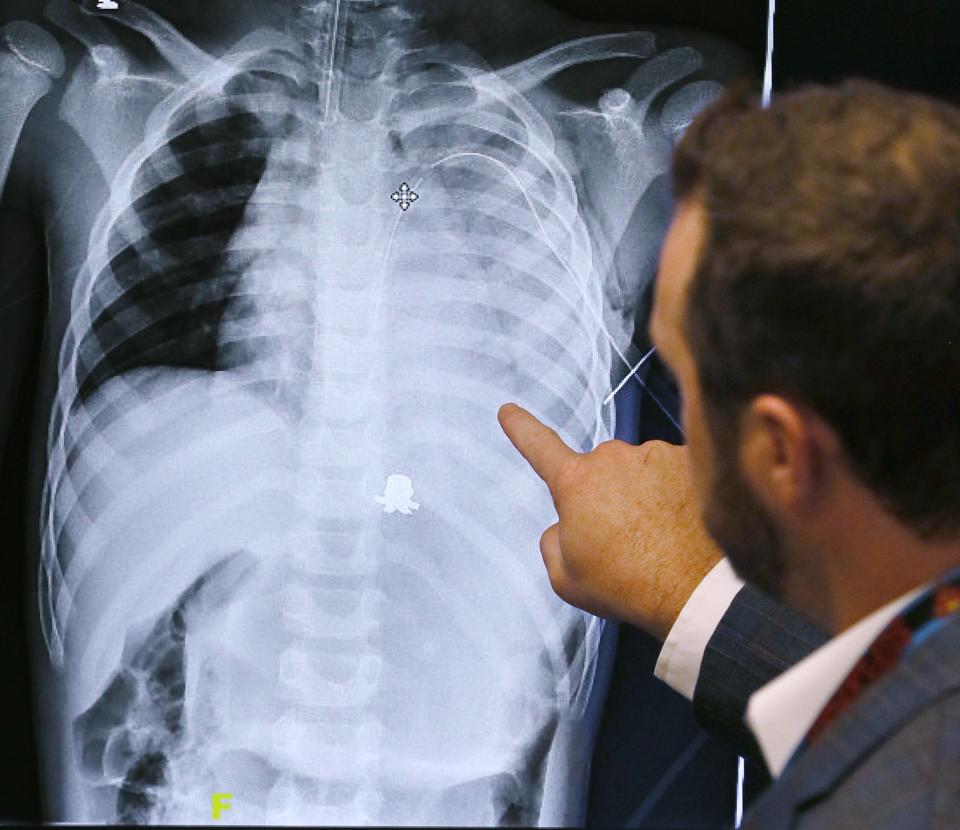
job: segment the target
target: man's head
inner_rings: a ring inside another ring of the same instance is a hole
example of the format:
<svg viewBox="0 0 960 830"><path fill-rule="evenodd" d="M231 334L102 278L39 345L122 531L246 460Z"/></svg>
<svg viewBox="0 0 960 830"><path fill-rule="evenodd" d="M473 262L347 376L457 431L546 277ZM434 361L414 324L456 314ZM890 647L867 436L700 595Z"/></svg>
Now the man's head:
<svg viewBox="0 0 960 830"><path fill-rule="evenodd" d="M765 111L741 89L713 105L692 124L675 150L672 174L678 210L664 246L653 320L653 338L680 381L694 477L708 526L741 575L774 595L788 598L798 578L831 567L824 554L860 516L875 515L921 540L953 538L960 534L960 114L944 103L862 82L849 82L837 88L812 87L777 99Z"/></svg>

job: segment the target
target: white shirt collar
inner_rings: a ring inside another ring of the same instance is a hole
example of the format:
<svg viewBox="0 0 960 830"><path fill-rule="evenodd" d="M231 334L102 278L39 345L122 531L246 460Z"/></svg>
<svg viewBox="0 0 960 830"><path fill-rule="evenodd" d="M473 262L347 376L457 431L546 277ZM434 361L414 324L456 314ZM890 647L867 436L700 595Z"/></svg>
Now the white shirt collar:
<svg viewBox="0 0 960 830"><path fill-rule="evenodd" d="M779 776L790 758L823 708L860 658L890 621L914 598L929 586L922 585L873 612L829 641L779 676L756 691L749 699L745 720L756 738L771 774L775 777Z"/></svg>

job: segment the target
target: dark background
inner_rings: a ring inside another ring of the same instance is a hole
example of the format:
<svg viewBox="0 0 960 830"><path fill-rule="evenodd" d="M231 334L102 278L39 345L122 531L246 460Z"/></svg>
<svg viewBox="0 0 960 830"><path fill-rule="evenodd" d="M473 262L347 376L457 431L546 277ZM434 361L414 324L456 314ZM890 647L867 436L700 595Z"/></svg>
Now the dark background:
<svg viewBox="0 0 960 830"><path fill-rule="evenodd" d="M588 821L591 826L636 826L648 828L731 827L733 818L736 768L734 753L704 735L691 717L688 704L651 675L660 646L640 631L622 626L606 707L594 758ZM831 82L851 74L959 100L960 96L960 63L954 55L960 35L960 4L954 0L779 0L776 18L774 85L779 90L807 81ZM29 379L22 392L14 429L0 468L0 713L0 821L37 822L39 802L26 650L26 591L31 584L25 566L23 529L26 452L33 384ZM759 68L763 65L767 17L767 0L553 0L554 5L583 19L621 22L632 28L644 23L693 27L725 36L754 54ZM677 413L678 403L669 379L655 364L644 379L650 391L645 393L637 383L618 397L622 438L681 440L660 405ZM748 768L748 785L763 786L763 771ZM0 14L0 23L9 20L18 3L14 0ZM39 318L40 300L23 312ZM7 354L0 331L0 355Z"/></svg>

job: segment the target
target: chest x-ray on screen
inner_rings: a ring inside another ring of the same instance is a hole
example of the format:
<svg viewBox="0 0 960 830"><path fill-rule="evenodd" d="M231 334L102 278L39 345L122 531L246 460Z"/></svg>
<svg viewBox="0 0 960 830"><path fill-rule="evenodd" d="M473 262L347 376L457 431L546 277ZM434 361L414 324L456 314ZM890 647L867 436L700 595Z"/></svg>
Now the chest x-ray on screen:
<svg viewBox="0 0 960 830"><path fill-rule="evenodd" d="M608 668L597 650L603 623L554 596L537 550L539 534L556 519L549 495L500 433L495 412L505 400L520 402L583 451L614 435L616 386L642 356L632 340L643 288L651 279L670 207L666 177L670 148L694 114L744 68L741 53L721 40L691 31L588 24L532 0L323 0L202 3L52 0L0 29L1 174L33 161L44 223L49 290L31 471L36 685L45 809L51 821L203 823L270 824L568 824L583 821L590 758Z"/></svg>

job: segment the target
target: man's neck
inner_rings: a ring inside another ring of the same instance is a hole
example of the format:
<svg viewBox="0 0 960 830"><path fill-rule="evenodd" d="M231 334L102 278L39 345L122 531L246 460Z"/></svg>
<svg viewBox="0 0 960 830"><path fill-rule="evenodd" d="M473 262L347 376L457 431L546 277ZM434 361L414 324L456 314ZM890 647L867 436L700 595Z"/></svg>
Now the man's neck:
<svg viewBox="0 0 960 830"><path fill-rule="evenodd" d="M815 556L801 560L809 564L802 571L798 568L788 575L784 587L788 603L806 614L827 631L837 635L871 613L915 588L931 581L960 566L960 539L924 540L897 521L885 515L833 534L834 538L821 545Z"/></svg>

